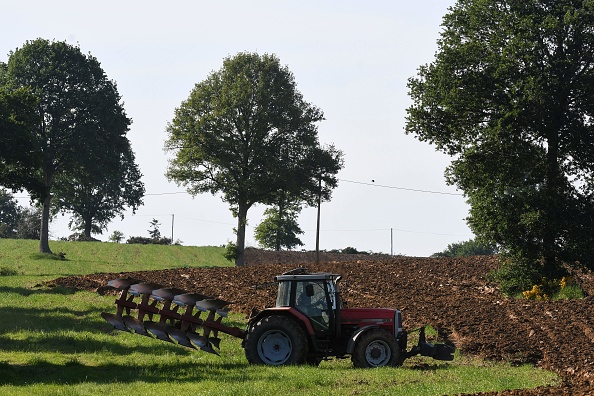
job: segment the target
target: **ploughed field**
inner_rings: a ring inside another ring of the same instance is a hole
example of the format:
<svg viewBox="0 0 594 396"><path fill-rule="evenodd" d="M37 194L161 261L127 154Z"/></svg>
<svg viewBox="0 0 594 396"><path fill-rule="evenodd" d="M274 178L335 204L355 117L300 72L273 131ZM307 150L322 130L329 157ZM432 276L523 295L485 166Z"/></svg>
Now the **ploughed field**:
<svg viewBox="0 0 594 396"><path fill-rule="evenodd" d="M557 372L565 380L562 388L540 388L528 391L504 391L502 395L528 394L533 395L577 395L594 394L594 275L589 272L576 272L571 275L583 288L587 297L581 300L533 301L506 298L485 279L485 274L498 266L497 258L484 256L464 258L421 258L373 255L339 255L322 253L319 265L315 265L315 254L303 252L272 252L253 249L246 249L246 266L227 268L190 268L129 273L98 274L56 279L55 284L102 292L108 280L120 277L130 277L167 286L172 286L234 302L230 307L232 311L249 314L252 308L261 309L275 304L276 288L271 282L274 276L297 267L305 267L310 270L343 274L340 284L343 300L351 307L377 307L396 308L402 310L405 328L411 330L426 324L433 325L444 337L446 342L452 343L464 354L492 360L535 364L540 367Z"/></svg>

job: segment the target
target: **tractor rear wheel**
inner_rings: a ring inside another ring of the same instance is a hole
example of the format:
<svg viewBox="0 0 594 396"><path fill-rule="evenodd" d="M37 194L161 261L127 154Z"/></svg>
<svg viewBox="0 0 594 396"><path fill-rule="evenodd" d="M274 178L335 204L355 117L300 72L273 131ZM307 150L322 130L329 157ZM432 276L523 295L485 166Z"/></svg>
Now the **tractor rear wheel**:
<svg viewBox="0 0 594 396"><path fill-rule="evenodd" d="M360 336L355 345L351 358L354 366L360 368L368 368L388 366L398 366L402 364L400 357L400 350L396 339L387 330L377 328L368 331Z"/></svg>
<svg viewBox="0 0 594 396"><path fill-rule="evenodd" d="M287 317L272 315L263 318L253 325L246 336L245 341L245 352L247 360L253 364L280 365L292 365L303 364L306 360L308 345L306 337L300 326L292 319Z"/></svg>

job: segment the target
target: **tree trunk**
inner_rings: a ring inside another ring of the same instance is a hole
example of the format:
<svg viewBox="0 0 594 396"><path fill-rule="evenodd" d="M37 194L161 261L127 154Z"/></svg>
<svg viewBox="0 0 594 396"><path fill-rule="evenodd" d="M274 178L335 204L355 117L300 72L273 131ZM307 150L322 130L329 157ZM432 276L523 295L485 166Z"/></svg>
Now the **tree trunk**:
<svg viewBox="0 0 594 396"><path fill-rule="evenodd" d="M41 220L40 239L39 252L51 254L52 253L49 246L49 217L50 209L51 195L48 191L43 201L42 216Z"/></svg>
<svg viewBox="0 0 594 396"><path fill-rule="evenodd" d="M236 243L236 253L235 266L241 266L245 265L245 238L247 218L247 214L249 205L245 203L239 203L238 214L237 238Z"/></svg>
<svg viewBox="0 0 594 396"><path fill-rule="evenodd" d="M542 249L543 259L543 271L545 276L552 279L555 276L558 269L557 256L558 251L557 242L558 230L560 226L557 211L565 209L558 207L564 203L561 198L563 195L563 187L562 175L560 174L559 155L559 132L560 126L557 126L555 121L558 117L554 117L547 135L546 171L544 215L543 245Z"/></svg>
<svg viewBox="0 0 594 396"><path fill-rule="evenodd" d="M91 239L91 238L92 218L87 218L84 223L85 225L84 234L85 240L90 241Z"/></svg>
<svg viewBox="0 0 594 396"><path fill-rule="evenodd" d="M284 210L283 199L278 200L280 201L278 207L278 222L276 232L275 248L276 252L281 250L281 235L283 224Z"/></svg>

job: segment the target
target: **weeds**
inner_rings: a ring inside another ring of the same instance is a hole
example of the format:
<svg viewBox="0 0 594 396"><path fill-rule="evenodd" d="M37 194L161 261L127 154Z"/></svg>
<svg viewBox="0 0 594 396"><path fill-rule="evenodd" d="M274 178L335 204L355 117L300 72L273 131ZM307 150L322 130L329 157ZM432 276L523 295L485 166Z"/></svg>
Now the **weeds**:
<svg viewBox="0 0 594 396"><path fill-rule="evenodd" d="M12 269L5 267L0 267L0 276L15 276L19 275L19 272L13 269Z"/></svg>

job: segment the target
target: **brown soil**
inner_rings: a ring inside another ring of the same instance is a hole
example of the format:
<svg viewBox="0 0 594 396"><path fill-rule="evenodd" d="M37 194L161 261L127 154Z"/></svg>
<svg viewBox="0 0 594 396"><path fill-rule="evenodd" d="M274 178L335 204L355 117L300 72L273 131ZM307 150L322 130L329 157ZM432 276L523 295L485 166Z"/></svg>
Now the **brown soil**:
<svg viewBox="0 0 594 396"><path fill-rule="evenodd" d="M594 395L594 276L589 272L575 272L573 276L586 292L587 297L581 300L561 301L531 301L506 298L485 280L485 274L498 266L494 257L448 258L420 258L365 255L356 256L322 254L320 265L315 265L314 253L288 252L268 252L249 248L246 252L247 266L232 268L192 268L134 273L102 274L56 279L55 284L102 292L109 279L126 276L222 298L233 302L232 311L249 313L253 307L259 309L274 305L276 289L265 285L276 275L299 266L315 271L325 271L343 274L341 285L342 295L350 307L394 307L402 310L405 328L411 329L427 324L436 327L465 354L514 364L529 363L557 372L563 379L562 387L546 387L523 391L506 391L487 395Z"/></svg>

